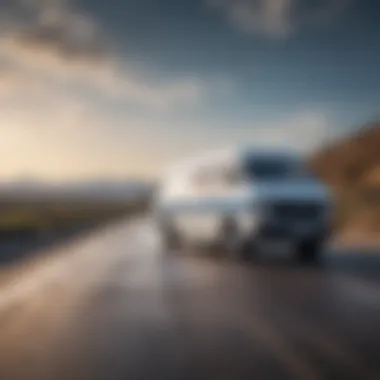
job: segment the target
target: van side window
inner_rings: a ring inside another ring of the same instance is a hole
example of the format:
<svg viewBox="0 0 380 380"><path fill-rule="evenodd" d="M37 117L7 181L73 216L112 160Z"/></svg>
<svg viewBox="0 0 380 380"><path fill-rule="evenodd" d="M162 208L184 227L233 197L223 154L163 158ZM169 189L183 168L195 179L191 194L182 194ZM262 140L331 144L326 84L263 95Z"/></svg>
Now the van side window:
<svg viewBox="0 0 380 380"><path fill-rule="evenodd" d="M211 191L214 190L222 190L238 184L241 180L241 173L237 168L230 165L224 165L220 164L206 167L203 167L194 175L193 182L194 187L200 190L202 189Z"/></svg>
<svg viewBox="0 0 380 380"><path fill-rule="evenodd" d="M243 180L243 176L242 172L238 167L234 166L230 166L226 167L223 173L223 180L225 184L225 186L234 186L240 184Z"/></svg>
<svg viewBox="0 0 380 380"><path fill-rule="evenodd" d="M210 188L215 180L212 168L208 167L201 167L193 173L191 180L192 186L199 190L203 189Z"/></svg>

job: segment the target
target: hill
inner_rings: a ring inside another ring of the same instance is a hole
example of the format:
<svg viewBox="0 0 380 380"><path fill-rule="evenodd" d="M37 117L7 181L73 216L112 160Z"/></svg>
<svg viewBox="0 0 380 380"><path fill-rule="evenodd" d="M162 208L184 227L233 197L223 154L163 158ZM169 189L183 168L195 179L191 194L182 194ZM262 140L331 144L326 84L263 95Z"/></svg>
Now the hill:
<svg viewBox="0 0 380 380"><path fill-rule="evenodd" d="M365 126L353 135L343 140L335 142L313 155L311 159L313 170L334 189L337 208L337 229L340 233L351 234L375 234L380 232L380 121Z"/></svg>

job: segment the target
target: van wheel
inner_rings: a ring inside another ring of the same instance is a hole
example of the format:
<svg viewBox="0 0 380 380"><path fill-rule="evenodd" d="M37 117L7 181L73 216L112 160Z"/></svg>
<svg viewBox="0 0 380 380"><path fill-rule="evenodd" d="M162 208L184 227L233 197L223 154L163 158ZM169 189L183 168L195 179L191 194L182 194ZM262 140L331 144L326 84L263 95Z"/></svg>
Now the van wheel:
<svg viewBox="0 0 380 380"><path fill-rule="evenodd" d="M221 235L222 249L224 250L226 258L235 260L237 259L239 260L243 258L244 254L244 249L245 247L243 243L240 235L239 230L236 224L233 220L227 219L223 224L221 231Z"/></svg>
<svg viewBox="0 0 380 380"><path fill-rule="evenodd" d="M159 221L159 229L161 233L162 242L163 244L163 248L167 251L175 251L180 249L182 245L181 242L181 238L178 232L174 229L169 221L164 221L166 222L161 221L160 223Z"/></svg>
<svg viewBox="0 0 380 380"><path fill-rule="evenodd" d="M299 262L304 263L317 263L321 255L323 246L323 240L321 239L311 239L302 242L298 245L297 252L297 258Z"/></svg>

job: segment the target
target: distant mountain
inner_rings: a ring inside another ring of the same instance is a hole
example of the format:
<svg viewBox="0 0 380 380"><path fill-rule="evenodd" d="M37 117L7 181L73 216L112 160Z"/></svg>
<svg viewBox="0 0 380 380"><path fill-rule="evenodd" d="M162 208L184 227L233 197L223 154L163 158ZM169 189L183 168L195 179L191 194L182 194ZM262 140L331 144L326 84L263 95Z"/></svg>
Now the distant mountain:
<svg viewBox="0 0 380 380"><path fill-rule="evenodd" d="M312 158L312 165L318 174L334 188L338 210L337 225L340 230L366 232L380 232L380 121L365 126L357 133L343 140L334 143L315 154Z"/></svg>
<svg viewBox="0 0 380 380"><path fill-rule="evenodd" d="M57 183L32 180L26 179L21 180L8 182L0 182L0 198L4 200L34 200L38 201L45 200L49 201L54 200L103 201L121 201L148 196L152 188L152 183L136 180L127 180L123 181L113 180L104 180L78 181Z"/></svg>

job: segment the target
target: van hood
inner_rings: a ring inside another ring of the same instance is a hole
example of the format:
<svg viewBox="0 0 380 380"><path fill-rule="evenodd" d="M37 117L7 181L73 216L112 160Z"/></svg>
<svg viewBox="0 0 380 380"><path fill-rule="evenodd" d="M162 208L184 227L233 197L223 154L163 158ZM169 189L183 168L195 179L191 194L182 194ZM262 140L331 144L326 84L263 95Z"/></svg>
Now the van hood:
<svg viewBox="0 0 380 380"><path fill-rule="evenodd" d="M330 203L332 200L332 196L330 190L324 184L317 180L311 180L274 180L258 181L252 184L253 197L258 200L267 202L276 201L301 201L299 202L309 201L325 203Z"/></svg>

